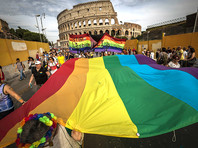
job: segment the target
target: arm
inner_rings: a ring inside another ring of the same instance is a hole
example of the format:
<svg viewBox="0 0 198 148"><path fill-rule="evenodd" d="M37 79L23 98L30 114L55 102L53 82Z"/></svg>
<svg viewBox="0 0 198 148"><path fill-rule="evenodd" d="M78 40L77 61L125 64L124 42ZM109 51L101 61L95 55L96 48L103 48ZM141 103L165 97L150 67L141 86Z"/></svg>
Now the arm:
<svg viewBox="0 0 198 148"><path fill-rule="evenodd" d="M9 85L5 85L4 89L4 93L7 94L11 95L13 97L18 101L23 104L26 102L14 91L13 90Z"/></svg>
<svg viewBox="0 0 198 148"><path fill-rule="evenodd" d="M192 60L195 56L195 52L194 51L190 59L187 60Z"/></svg>
<svg viewBox="0 0 198 148"><path fill-rule="evenodd" d="M33 73L30 78L29 85L29 87L32 82L34 78L34 77Z"/></svg>
<svg viewBox="0 0 198 148"><path fill-rule="evenodd" d="M50 77L50 72L48 71L46 71L47 76Z"/></svg>
<svg viewBox="0 0 198 148"><path fill-rule="evenodd" d="M80 142L82 139L82 133L74 130L72 130L71 135L73 139Z"/></svg>

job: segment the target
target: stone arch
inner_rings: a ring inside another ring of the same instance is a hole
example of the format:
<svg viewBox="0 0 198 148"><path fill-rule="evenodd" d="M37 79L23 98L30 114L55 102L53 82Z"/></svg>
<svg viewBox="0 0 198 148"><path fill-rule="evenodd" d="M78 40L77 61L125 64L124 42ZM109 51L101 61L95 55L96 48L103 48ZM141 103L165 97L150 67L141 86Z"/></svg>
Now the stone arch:
<svg viewBox="0 0 198 148"><path fill-rule="evenodd" d="M83 33L86 34L86 32Z"/></svg>
<svg viewBox="0 0 198 148"><path fill-rule="evenodd" d="M95 29L94 34L95 35L97 35L97 31Z"/></svg>
<svg viewBox="0 0 198 148"><path fill-rule="evenodd" d="M79 32L79 36L80 35L83 33Z"/></svg>
<svg viewBox="0 0 198 148"><path fill-rule="evenodd" d="M109 30L107 30L104 32L109 34Z"/></svg>
<svg viewBox="0 0 198 148"><path fill-rule="evenodd" d="M75 27L76 29L78 25L77 26L77 22L76 21L74 25Z"/></svg>
<svg viewBox="0 0 198 148"><path fill-rule="evenodd" d="M77 33L74 34L77 35Z"/></svg>
<svg viewBox="0 0 198 148"><path fill-rule="evenodd" d="M121 35L121 30L119 29L116 34L117 35Z"/></svg>
<svg viewBox="0 0 198 148"><path fill-rule="evenodd" d="M88 20L88 26L91 26L91 20Z"/></svg>
<svg viewBox="0 0 198 148"><path fill-rule="evenodd" d="M93 25L97 26L95 25L97 25L97 20L95 18L93 21Z"/></svg>
<svg viewBox="0 0 198 148"><path fill-rule="evenodd" d="M82 25L80 20L78 23L79 24L79 28L81 28Z"/></svg>
<svg viewBox="0 0 198 148"><path fill-rule="evenodd" d="M99 25L103 25L103 20L101 19L99 19Z"/></svg>
<svg viewBox="0 0 198 148"><path fill-rule="evenodd" d="M132 36L132 32L130 32L131 37Z"/></svg>
<svg viewBox="0 0 198 148"><path fill-rule="evenodd" d="M87 22L83 21L83 26L86 27L86 23Z"/></svg>
<svg viewBox="0 0 198 148"><path fill-rule="evenodd" d="M100 30L100 34L103 34L103 32L104 31Z"/></svg>
<svg viewBox="0 0 198 148"><path fill-rule="evenodd" d="M112 25L115 24L115 19L113 18L112 17L111 22Z"/></svg>
<svg viewBox="0 0 198 148"><path fill-rule="evenodd" d="M115 36L115 31L114 28L111 32L111 36Z"/></svg>
<svg viewBox="0 0 198 148"><path fill-rule="evenodd" d="M109 25L109 20L107 19L105 19L105 25Z"/></svg>
<svg viewBox="0 0 198 148"><path fill-rule="evenodd" d="M89 31L89 34L92 35L92 33L93 32Z"/></svg>
<svg viewBox="0 0 198 148"><path fill-rule="evenodd" d="M125 35L129 35L129 33L127 29L125 32Z"/></svg>

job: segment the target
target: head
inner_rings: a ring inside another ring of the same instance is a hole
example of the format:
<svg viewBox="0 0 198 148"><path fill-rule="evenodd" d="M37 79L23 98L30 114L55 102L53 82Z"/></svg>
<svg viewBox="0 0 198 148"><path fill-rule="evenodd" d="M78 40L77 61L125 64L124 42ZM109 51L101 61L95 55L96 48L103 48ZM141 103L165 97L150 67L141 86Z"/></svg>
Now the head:
<svg viewBox="0 0 198 148"><path fill-rule="evenodd" d="M166 52L166 48L164 46L162 49L162 52Z"/></svg>
<svg viewBox="0 0 198 148"><path fill-rule="evenodd" d="M54 114L47 112L49 113L39 114L29 115L29 116L24 118L20 124L22 126L18 128L17 134L16 145L19 146L23 147L24 146L29 146L33 145L36 147L42 147L46 145L52 138L54 136L57 124L56 117Z"/></svg>
<svg viewBox="0 0 198 148"><path fill-rule="evenodd" d="M36 67L36 69L40 69L41 67L41 62L40 61L36 61L35 63Z"/></svg>
<svg viewBox="0 0 198 148"><path fill-rule="evenodd" d="M16 62L20 62L20 59L18 58L17 57Z"/></svg>
<svg viewBox="0 0 198 148"><path fill-rule="evenodd" d="M49 62L53 63L54 62L54 58L50 57L49 60Z"/></svg>
<svg viewBox="0 0 198 148"><path fill-rule="evenodd" d="M178 62L180 58L179 57L176 53L175 56L174 54L172 58L173 60Z"/></svg>
<svg viewBox="0 0 198 148"><path fill-rule="evenodd" d="M58 55L61 56L62 56L62 53L60 51Z"/></svg>

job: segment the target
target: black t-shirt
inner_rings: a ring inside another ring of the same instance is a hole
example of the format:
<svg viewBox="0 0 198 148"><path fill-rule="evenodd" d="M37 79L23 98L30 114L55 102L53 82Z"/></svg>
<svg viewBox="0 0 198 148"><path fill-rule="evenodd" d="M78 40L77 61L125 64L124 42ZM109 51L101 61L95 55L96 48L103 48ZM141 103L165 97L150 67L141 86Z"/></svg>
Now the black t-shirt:
<svg viewBox="0 0 198 148"><path fill-rule="evenodd" d="M47 71L47 69L42 67L41 67L39 71L36 70L36 68L35 66L32 70L32 74L33 74L37 85L43 84L47 81L48 77L46 73Z"/></svg>

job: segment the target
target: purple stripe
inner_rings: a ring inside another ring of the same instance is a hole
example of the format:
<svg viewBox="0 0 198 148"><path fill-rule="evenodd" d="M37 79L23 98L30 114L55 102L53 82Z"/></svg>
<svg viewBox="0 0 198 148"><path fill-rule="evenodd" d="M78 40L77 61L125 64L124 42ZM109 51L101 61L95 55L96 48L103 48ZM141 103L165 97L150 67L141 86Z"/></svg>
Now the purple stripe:
<svg viewBox="0 0 198 148"><path fill-rule="evenodd" d="M95 52L105 52L105 49L95 49Z"/></svg>
<svg viewBox="0 0 198 148"><path fill-rule="evenodd" d="M168 67L161 65L157 64L155 61L150 58L140 54L139 55L135 55L136 58L140 65L141 64L146 64L153 68L160 70L171 70L169 69L180 70L186 72L190 74L196 78L198 79L198 68L193 67L189 67L177 68L178 69Z"/></svg>
<svg viewBox="0 0 198 148"><path fill-rule="evenodd" d="M107 49L107 51L112 52L121 53L122 51L121 50L111 49Z"/></svg>

